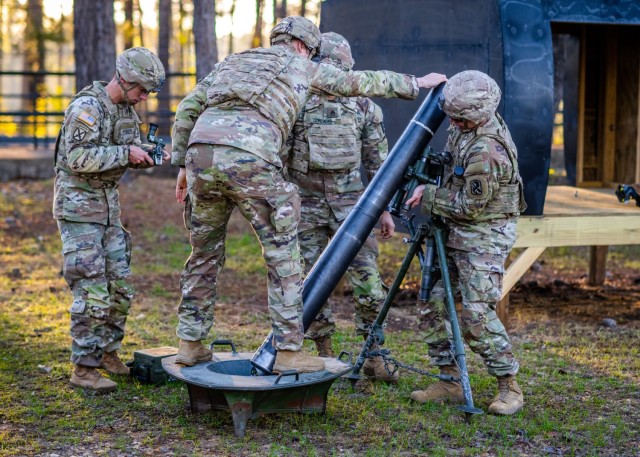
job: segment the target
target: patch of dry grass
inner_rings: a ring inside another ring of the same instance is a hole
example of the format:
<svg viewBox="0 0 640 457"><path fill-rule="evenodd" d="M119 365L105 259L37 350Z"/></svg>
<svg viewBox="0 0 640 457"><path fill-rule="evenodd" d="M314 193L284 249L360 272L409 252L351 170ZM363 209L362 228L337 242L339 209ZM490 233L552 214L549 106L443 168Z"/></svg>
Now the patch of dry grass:
<svg viewBox="0 0 640 457"><path fill-rule="evenodd" d="M249 420L245 438L234 438L231 416L227 411L197 414L189 411L187 390L180 382L154 387L119 377L116 393L99 396L69 387L68 311L70 295L60 273L59 241L54 222L49 216L51 182L31 182L0 185L0 455L119 456L175 455L182 456L322 456L329 455L352 456L487 456L518 455L635 456L640 445L638 414L640 375L638 344L640 333L631 316L614 328L605 328L581 315L579 319L543 313L534 287L521 289L514 297L512 339L522 367L518 377L525 394L525 409L513 417L477 416L470 423L453 407L410 403L409 392L432 381L404 371L397 386L376 385L371 396L353 392L347 382L337 381L329 394L326 415L272 414ZM123 212L137 248L134 254L135 283L139 291L130 317L122 354L128 360L137 349L176 344L175 330L180 266L189 253L178 206L142 204L154 195L154 201L171 202L172 182L143 177L127 183L122 190ZM213 337L233 338L240 351L253 351L262 341L268 330L264 273L258 246L243 221L234 219L229 237L229 254L234 256L233 266L220 277L221 298ZM400 360L426 368L428 362L421 337L405 320L388 331L387 346ZM487 376L479 358L467 354L476 406L486 409L495 392L495 380ZM397 240L382 246L381 265L389 282L405 249ZM353 333L350 320L341 319L335 345L356 353L361 341ZM612 290L598 290L600 301L605 307ZM403 292L410 301L413 281L410 276ZM413 307L406 304L393 312L411 315ZM568 298L585 290L577 283L575 290L564 290ZM546 287L542 276L524 278Z"/></svg>

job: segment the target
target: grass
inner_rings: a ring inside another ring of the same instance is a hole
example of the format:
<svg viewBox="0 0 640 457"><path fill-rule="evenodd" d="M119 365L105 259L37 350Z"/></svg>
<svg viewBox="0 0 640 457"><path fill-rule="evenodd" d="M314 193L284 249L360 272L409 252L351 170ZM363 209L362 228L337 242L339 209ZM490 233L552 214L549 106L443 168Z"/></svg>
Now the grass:
<svg viewBox="0 0 640 457"><path fill-rule="evenodd" d="M513 417L475 416L469 423L455 407L411 403L410 391L427 385L431 380L403 370L396 386L375 385L372 396L354 392L345 380L335 381L328 397L326 415L308 415L289 413L263 415L249 420L245 437L235 438L230 412L191 413L187 389L181 382L151 387L119 376L117 392L107 396L69 388L69 318L70 294L60 274L60 243L54 224L48 218L49 200L33 197L45 193L51 182L22 184L24 192L14 196L7 192L0 193L0 346L0 456L48 455L179 456L530 456L545 455L606 456L635 456L640 446L638 414L640 370L637 326L620 326L612 331L571 321L554 322L529 320L511 333L521 369L518 379L525 394L525 409ZM151 209L134 201L123 212L135 207L142 224L131 228L135 244L133 271L139 293L135 300L121 354L128 361L136 349L177 345L175 334L179 271L189 252L179 217L164 217L159 230ZM248 299L243 286L224 290L214 336L231 337L241 351L253 352L267 334L268 319L264 305L250 316L235 316L234 304ZM250 285L264 296L264 268L259 245L247 230L229 233L225 274ZM425 368L429 365L419 334L410 328L388 332L387 346L401 361ZM475 404L485 410L495 394L495 380L487 375L478 357L467 355ZM542 261L555 270L586 268L587 250L547 250ZM389 279L405 251L398 240L381 245L381 266ZM347 320L339 322L335 346L357 353L360 343ZM612 258L624 268L637 268L638 250L617 248ZM44 216L36 234L30 230L28 222L39 214ZM5 219L14 214L29 220L13 228ZM125 191L155 184L135 181ZM411 272L404 287L417 283L417 273Z"/></svg>

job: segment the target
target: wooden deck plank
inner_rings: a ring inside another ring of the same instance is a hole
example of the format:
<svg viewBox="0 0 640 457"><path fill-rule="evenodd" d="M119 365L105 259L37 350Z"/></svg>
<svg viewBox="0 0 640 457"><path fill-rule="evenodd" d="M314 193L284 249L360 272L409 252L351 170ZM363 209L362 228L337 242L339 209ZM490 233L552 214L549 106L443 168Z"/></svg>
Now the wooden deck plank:
<svg viewBox="0 0 640 457"><path fill-rule="evenodd" d="M510 264L505 273L503 284L503 297L515 285L545 248L561 246L599 246L640 244L640 207L636 206L634 200L626 204L618 202L613 189L589 189L566 186L549 186L546 195L544 214L540 216L521 216L518 223L515 248L527 248L520 258Z"/></svg>

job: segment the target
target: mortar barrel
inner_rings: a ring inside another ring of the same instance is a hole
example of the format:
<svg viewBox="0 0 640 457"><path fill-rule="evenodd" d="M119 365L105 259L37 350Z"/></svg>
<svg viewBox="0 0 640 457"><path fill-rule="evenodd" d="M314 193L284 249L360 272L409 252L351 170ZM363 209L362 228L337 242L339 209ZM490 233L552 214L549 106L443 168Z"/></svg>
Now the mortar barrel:
<svg viewBox="0 0 640 457"><path fill-rule="evenodd" d="M444 86L444 83L431 90L396 143L385 161L367 187L352 211L342 224L304 281L303 294L303 323L305 332L314 320L373 229L395 193L403 183L405 172L419 157L432 138L444 119L446 114L438 107L438 100ZM252 364L262 372L270 373L274 363L276 351L273 344L271 332L251 359Z"/></svg>

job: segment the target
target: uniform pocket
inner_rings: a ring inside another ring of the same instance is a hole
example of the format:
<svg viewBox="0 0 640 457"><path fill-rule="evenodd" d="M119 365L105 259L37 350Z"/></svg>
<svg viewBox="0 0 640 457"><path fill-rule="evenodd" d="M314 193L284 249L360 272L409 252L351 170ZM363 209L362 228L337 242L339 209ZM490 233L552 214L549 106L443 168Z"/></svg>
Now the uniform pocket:
<svg viewBox="0 0 640 457"><path fill-rule="evenodd" d="M309 129L308 136L310 161L308 168L318 170L347 170L355 168L360 165L360 148L354 131L352 126L344 125L325 125L321 126L313 126Z"/></svg>
<svg viewBox="0 0 640 457"><path fill-rule="evenodd" d="M267 201L271 207L270 220L277 233L294 233L297 229L300 218L300 200L297 194L286 194L281 196L268 197Z"/></svg>
<svg viewBox="0 0 640 457"><path fill-rule="evenodd" d="M91 233L74 236L64 241L62 251L64 261L63 270L64 278L69 282L73 282L82 279L95 277L104 274L104 261L102 253L102 247L97 242L95 234Z"/></svg>
<svg viewBox="0 0 640 457"><path fill-rule="evenodd" d="M191 220L192 212L192 206L189 195L187 195L184 201L184 205L183 218L185 228L190 231L192 226Z"/></svg>

